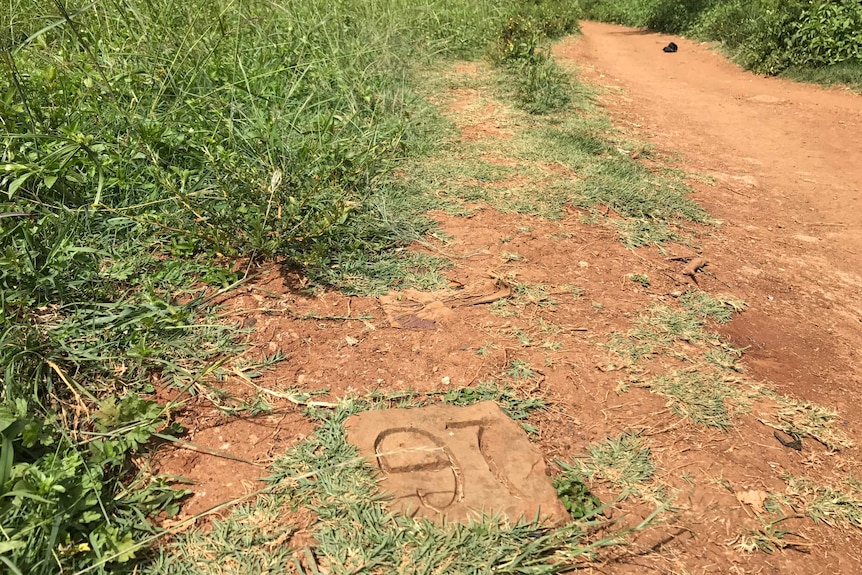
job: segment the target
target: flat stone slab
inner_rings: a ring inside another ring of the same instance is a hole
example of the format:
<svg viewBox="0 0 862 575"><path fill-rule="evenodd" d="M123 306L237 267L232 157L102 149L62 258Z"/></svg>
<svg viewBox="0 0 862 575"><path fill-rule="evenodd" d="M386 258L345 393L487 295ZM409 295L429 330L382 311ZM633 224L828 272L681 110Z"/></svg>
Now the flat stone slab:
<svg viewBox="0 0 862 575"><path fill-rule="evenodd" d="M506 416L494 402L486 401L466 407L440 405L418 408L367 411L351 417L345 423L348 439L380 471L380 487L392 496L391 509L408 515L465 522L483 515L505 514L512 522L534 519L538 516L552 522L563 522L571 518L560 501L546 473L546 466L542 454L528 439L526 433L520 425Z"/></svg>

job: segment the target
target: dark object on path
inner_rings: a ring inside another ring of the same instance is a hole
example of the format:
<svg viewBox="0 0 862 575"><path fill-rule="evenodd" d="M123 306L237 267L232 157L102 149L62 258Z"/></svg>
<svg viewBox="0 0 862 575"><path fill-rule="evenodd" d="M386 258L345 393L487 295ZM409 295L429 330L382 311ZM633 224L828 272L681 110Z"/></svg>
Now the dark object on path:
<svg viewBox="0 0 862 575"><path fill-rule="evenodd" d="M800 437L794 434L790 434L780 431L774 431L774 437L785 447L798 451L802 451L802 441Z"/></svg>
<svg viewBox="0 0 862 575"><path fill-rule="evenodd" d="M663 48L663 51L667 53L674 53L678 51L678 47L674 42L670 42L667 46Z"/></svg>

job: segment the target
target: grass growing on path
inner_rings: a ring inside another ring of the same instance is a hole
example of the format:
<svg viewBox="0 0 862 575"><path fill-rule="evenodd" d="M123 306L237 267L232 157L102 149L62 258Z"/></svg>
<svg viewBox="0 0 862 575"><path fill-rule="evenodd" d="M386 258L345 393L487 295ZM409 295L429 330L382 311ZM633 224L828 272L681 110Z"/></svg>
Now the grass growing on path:
<svg viewBox="0 0 862 575"><path fill-rule="evenodd" d="M211 534L204 539L198 531L180 536L163 551L148 572L196 575L219 573L228 565L250 573L295 568L297 572L323 571L336 574L367 572L529 573L548 574L570 570L573 564L590 560L601 548L623 543L628 534L648 528L662 510L662 506L639 523L627 528L602 518L593 497L586 493L591 510L580 519L557 527L527 521L513 524L500 517L487 517L467 525L456 523L441 524L389 513L378 489L372 469L347 441L343 423L352 414L370 408L386 406L391 403L385 396L372 401L346 400L332 413L318 413L322 420L316 434L273 463L271 494L234 510L228 518L217 521ZM292 529L278 521L274 510L279 506L301 506L313 510L316 519L312 533L317 543L314 548L302 550L289 559L283 551ZM463 405L494 397L488 388L480 394L467 389L452 391L442 399ZM521 400L515 408L512 396L498 395L514 413L535 408L537 404ZM600 524L607 528L602 538L586 535ZM265 552L280 538L283 544L272 553ZM394 398L398 405L404 397Z"/></svg>
<svg viewBox="0 0 862 575"><path fill-rule="evenodd" d="M678 175L651 167L638 159L647 152L638 144L623 140L591 105L586 90L547 56L548 47L531 43L529 29L506 29L506 34L529 39L518 43L504 40L493 70L477 64L475 75L448 71L430 75L427 81L440 110L457 126L442 149L410 165L402 178L406 186L422 189L430 196L440 198L444 208L456 215L470 215L478 204L486 204L503 212L531 214L551 219L563 217L565 205L582 208L600 221L610 221L616 226L624 243L634 248L674 241L687 242L685 229L693 224L712 222L705 210L688 197L689 190ZM558 67L541 78L541 85L526 89L530 94L564 93L567 97L549 105L524 101L521 92L524 82L531 82L523 68ZM512 43L522 48L506 50Z"/></svg>

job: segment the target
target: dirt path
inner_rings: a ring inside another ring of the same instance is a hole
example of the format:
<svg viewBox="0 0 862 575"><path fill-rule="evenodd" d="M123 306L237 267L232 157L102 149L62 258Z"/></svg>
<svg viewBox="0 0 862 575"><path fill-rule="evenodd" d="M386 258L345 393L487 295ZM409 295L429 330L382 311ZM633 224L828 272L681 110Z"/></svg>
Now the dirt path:
<svg viewBox="0 0 862 575"><path fill-rule="evenodd" d="M732 328L741 344L752 346L749 359L762 368L762 375L809 398L846 406L858 405L861 370L858 350L862 345L862 99L851 92L756 76L737 67L708 46L675 37L584 21L582 37L573 37L557 47L557 58L574 63L587 81L607 88L600 99L619 126L665 151L682 153L680 167L713 180L713 186L692 180L699 201L724 222L716 245L705 244L710 259L721 262L719 272L725 281L746 288L753 309ZM660 49L672 39L681 47L676 54L666 54Z"/></svg>
<svg viewBox="0 0 862 575"><path fill-rule="evenodd" d="M348 297L335 291L306 292L304 279L272 263L258 269L254 280L222 297L225 318L250 329L248 357L279 352L285 359L256 378L226 375L210 393L238 407L241 417L226 415L202 399L177 415L198 451L164 448L155 459L158 471L191 478L194 492L182 512L186 517L253 488L273 458L310 433L315 424L302 414L304 400L331 402L354 395L440 392L492 382L547 401L551 408L530 419L547 462L587 460L589 446L636 436L656 468L632 495L616 501L622 490L612 471L598 474L589 487L625 521L644 516L669 497L677 511L667 523L636 536L628 548L612 551L585 571L613 575L653 573L779 573L789 575L857 572L862 554L862 530L834 518L833 528L806 517L813 494L788 478L814 477L818 486L841 486L862 473L858 447L841 448L862 442L862 386L859 350L862 346L862 138L862 98L838 91L755 77L733 66L707 48L679 39L680 53L663 54L668 37L584 22L584 36L570 38L555 47L557 61L575 67L586 82L601 87L600 104L624 138L649 142L654 149L634 159L659 173L668 162L685 171L696 197L722 225L686 228L699 246L673 243L634 250L625 247L611 209L581 209L562 201L557 212L540 202L577 186L584 174L544 153L536 136L557 129L554 120L519 112L502 94L493 70L480 63L462 63L437 72L434 103L457 130L441 156L423 160L419 175L448 209L430 212L441 230L412 248L449 258L448 287L433 294L403 291L380 297ZM694 330L719 331L746 352L739 365L725 341L706 332L684 337L652 332L661 350L634 359L613 342L636 347L641 340L630 334L667 310L681 310L686 294L740 297L750 306L728 323L705 322ZM813 401L838 411L839 419L825 426L849 441L832 450L809 434L800 452L776 442L773 426L780 418L819 412L797 401ZM686 413L713 398L722 389L712 407L727 409L727 425L704 425ZM710 264L695 284L677 256L708 258ZM679 401L664 387L699 378L700 391ZM313 517L287 517L301 529L290 545L306 546ZM773 524L762 498L768 495L791 517ZM745 551L750 541L789 547L773 554ZM213 458L212 450L227 452L232 457Z"/></svg>

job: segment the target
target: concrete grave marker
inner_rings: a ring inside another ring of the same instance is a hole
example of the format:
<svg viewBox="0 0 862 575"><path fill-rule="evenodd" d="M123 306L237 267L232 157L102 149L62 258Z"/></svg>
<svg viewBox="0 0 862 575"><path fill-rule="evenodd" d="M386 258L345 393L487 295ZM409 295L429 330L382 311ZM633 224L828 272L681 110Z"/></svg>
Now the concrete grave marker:
<svg viewBox="0 0 862 575"><path fill-rule="evenodd" d="M488 401L466 407L440 405L418 408L369 411L350 417L345 424L349 441L368 457L381 475L380 487L392 496L391 507L399 512L431 518L464 521L486 514L504 513L511 521L534 519L538 515L553 522L562 522L569 518L546 474L546 468L542 454L529 440L521 426L506 416L495 403Z"/></svg>

